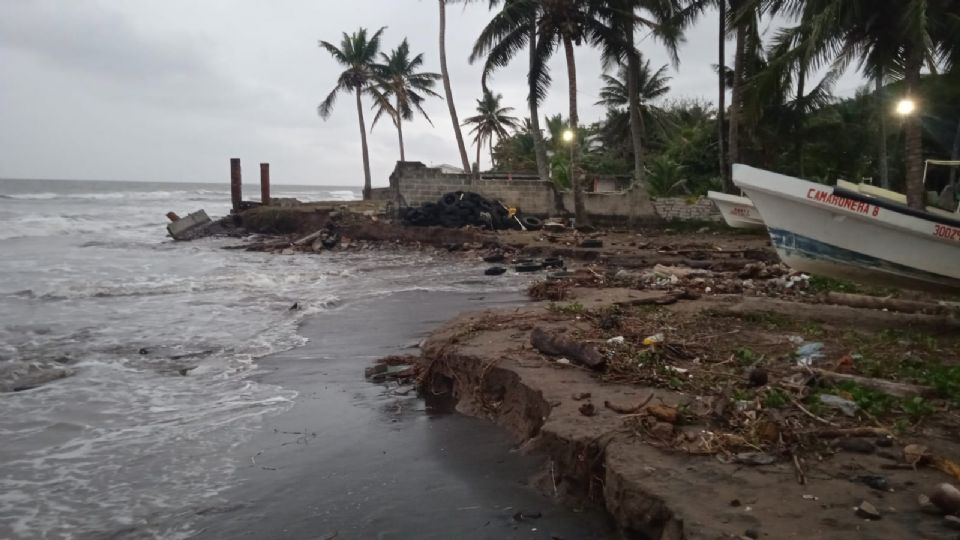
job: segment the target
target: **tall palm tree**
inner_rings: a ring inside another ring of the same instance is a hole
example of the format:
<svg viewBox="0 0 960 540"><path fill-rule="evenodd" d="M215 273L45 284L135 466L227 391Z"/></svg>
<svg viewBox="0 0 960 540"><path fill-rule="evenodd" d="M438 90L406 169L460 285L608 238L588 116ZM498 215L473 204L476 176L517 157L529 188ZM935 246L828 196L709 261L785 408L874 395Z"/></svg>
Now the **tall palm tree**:
<svg viewBox="0 0 960 540"><path fill-rule="evenodd" d="M634 179L642 183L644 174L642 137L643 133L641 104L639 100L639 88L642 65L641 55L635 45L635 34L640 29L648 30L652 36L665 45L675 65L679 65L678 46L684 31L701 9L697 2L685 3L675 0L606 0L593 3L593 18L597 18L607 23L608 29L599 28L593 36L594 43L602 47L605 67L615 64L625 65L629 116L634 159Z"/></svg>
<svg viewBox="0 0 960 540"><path fill-rule="evenodd" d="M538 32L537 25L540 3L533 0L505 0L502 7L484 29L475 44L469 60L471 64L484 57L485 61L482 79L482 88L487 91L487 81L495 69L506 66L524 47L528 52L528 94L527 98L530 115L530 133L533 141L538 174L543 181L550 181L550 165L540 123L539 104L545 97L550 80L548 74L538 79L533 77L537 54ZM501 5L501 0L489 0L490 10Z"/></svg>
<svg viewBox="0 0 960 540"><path fill-rule="evenodd" d="M536 23L537 38L528 76L531 89L536 88L538 97L542 97L551 82L547 61L559 47L563 47L567 68L569 111L569 127L577 138L579 120L577 94L577 75L574 47L585 42L597 42L599 33L608 31L609 26L597 16L597 7L610 0L513 0L514 13L529 13L524 16L495 16L483 31L476 42L472 56L476 59L486 55L485 75L496 68L503 67L520 51L529 45L530 25ZM578 174L573 174L574 209L577 223L588 224L583 195L583 186ZM576 171L577 151L578 145L574 144L574 158L570 168Z"/></svg>
<svg viewBox="0 0 960 540"><path fill-rule="evenodd" d="M670 89L668 84L671 78L665 74L668 68L665 64L654 72L649 60L645 60L639 54L640 66L639 72L634 83L630 84L629 79L630 75L628 66L620 65L616 76L605 74L601 76L604 84L600 92L600 100L595 104L603 106L610 110L621 112L625 106L630 119L629 111L631 102L631 87L636 87L636 101L638 108L639 126L639 134L633 134L633 122L629 121L631 130L630 137L639 137L641 141L647 139L646 133L647 119L650 115L650 102L665 95ZM633 143L633 152L637 151L637 145Z"/></svg>
<svg viewBox="0 0 960 540"><path fill-rule="evenodd" d="M336 86L318 107L318 112L322 119L328 119L339 93L355 92L357 110L360 126L364 179L363 196L365 200L370 198L372 191L371 177L366 129L363 115L362 94L369 89L379 68L375 62L380 49L381 38L385 27L368 37L366 28L362 28L352 34L343 33L340 48L326 41L319 41L320 47L329 52L336 62L346 69L339 76Z"/></svg>
<svg viewBox="0 0 960 540"><path fill-rule="evenodd" d="M406 161L402 127L403 120L411 121L414 117L414 111L419 112L432 126L432 122L422 106L427 96L440 97L433 89L441 75L434 73L416 71L423 66L423 54L418 54L411 59L409 41L405 38L400 45L388 55L381 52L381 66L377 74L377 83L372 89L377 110L372 126L385 114L391 117L397 129L400 148L400 161Z"/></svg>
<svg viewBox="0 0 960 540"><path fill-rule="evenodd" d="M469 158L467 154L456 109L447 65L446 48L446 3L450 0L438 0L439 4L439 53L441 69L441 73L446 100L460 154L463 167L465 172L469 172L470 168Z"/></svg>
<svg viewBox="0 0 960 540"><path fill-rule="evenodd" d="M924 66L951 68L960 58L960 5L952 0L806 0L799 26L791 30L795 47L815 51L815 63L831 62L835 68L845 67L855 60L863 73L873 80L883 76L901 76L905 83L907 97L919 101L921 70ZM920 114L911 114L904 119L906 175L906 192L909 206L920 209L924 207L922 128Z"/></svg>
<svg viewBox="0 0 960 540"><path fill-rule="evenodd" d="M509 136L509 129L517 130L522 126L519 119L509 114L515 109L501 106L502 94L494 94L489 91L485 91L483 97L477 100L477 115L465 119L463 126L473 125L473 129L469 132L474 136L474 141L477 147L477 170L479 174L481 149L485 143L490 147L491 168L494 168L493 157L493 138L503 139Z"/></svg>

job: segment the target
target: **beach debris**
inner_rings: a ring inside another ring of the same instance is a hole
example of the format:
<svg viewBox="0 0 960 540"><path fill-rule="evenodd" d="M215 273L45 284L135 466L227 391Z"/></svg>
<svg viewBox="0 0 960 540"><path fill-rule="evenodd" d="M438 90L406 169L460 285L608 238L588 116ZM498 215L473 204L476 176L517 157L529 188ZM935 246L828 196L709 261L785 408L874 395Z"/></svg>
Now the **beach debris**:
<svg viewBox="0 0 960 540"><path fill-rule="evenodd" d="M875 506L867 501L863 501L859 506L854 509L855 512L858 516L868 520L880 520L882 516Z"/></svg>
<svg viewBox="0 0 960 540"><path fill-rule="evenodd" d="M679 413L676 408L661 404L657 404L646 407L646 413L660 421L675 424L679 419Z"/></svg>
<svg viewBox="0 0 960 540"><path fill-rule="evenodd" d="M556 360L557 365L558 364L565 365L571 365L572 363L569 359L565 358L560 358Z"/></svg>
<svg viewBox="0 0 960 540"><path fill-rule="evenodd" d="M758 530L754 529L748 529L744 532L744 536L752 540L756 540L760 538L760 533Z"/></svg>
<svg viewBox="0 0 960 540"><path fill-rule="evenodd" d="M168 213L167 216L172 221L167 226L167 230L169 234L174 240L181 241L192 240L201 237L204 232L212 223L205 211L201 209L188 215L186 218L180 218L173 212ZM173 217L178 217L174 221Z"/></svg>
<svg viewBox="0 0 960 540"><path fill-rule="evenodd" d="M593 369L600 369L606 362L606 358L592 345L572 340L561 335L549 332L540 327L535 327L532 332L530 338L531 345L540 352L552 356L562 356L567 357L577 363Z"/></svg>
<svg viewBox="0 0 960 540"><path fill-rule="evenodd" d="M849 417L854 417L859 407L855 402L835 395L827 394L819 394L819 402L824 405L841 411L845 415Z"/></svg>
<svg viewBox="0 0 960 540"><path fill-rule="evenodd" d="M656 422L649 428L649 432L655 437L664 441L668 441L673 438L675 431L675 427L673 424L666 422Z"/></svg>
<svg viewBox="0 0 960 540"><path fill-rule="evenodd" d="M596 414L595 406L592 403L588 402L581 405L578 410L584 416L591 417Z"/></svg>
<svg viewBox="0 0 960 540"><path fill-rule="evenodd" d="M960 490L951 484L947 483L940 483L928 497L931 503L939 509L943 514L952 515L960 515Z"/></svg>
<svg viewBox="0 0 960 540"><path fill-rule="evenodd" d="M866 454L871 454L876 450L875 445L871 441L864 438L854 438L843 438L837 439L834 445L836 449L848 452Z"/></svg>
<svg viewBox="0 0 960 540"><path fill-rule="evenodd" d="M604 406L609 409L621 414L633 414L637 413L645 407L654 398L655 394L651 393L644 401L637 405L632 407L622 406L608 401L604 401Z"/></svg>
<svg viewBox="0 0 960 540"><path fill-rule="evenodd" d="M748 379L750 386L755 387L761 387L767 385L769 380L769 376L766 370L758 367L753 369L749 372Z"/></svg>
<svg viewBox="0 0 960 540"><path fill-rule="evenodd" d="M624 345L625 341L624 336L617 336L607 340L606 343L609 345L617 347Z"/></svg>
<svg viewBox="0 0 960 540"><path fill-rule="evenodd" d="M954 530L960 530L960 517L949 515L944 517L944 525Z"/></svg>
<svg viewBox="0 0 960 540"><path fill-rule="evenodd" d="M518 262L515 266L515 271L519 273L525 273L536 272L542 270L544 266L542 262L535 260L524 260Z"/></svg>
<svg viewBox="0 0 960 540"><path fill-rule="evenodd" d="M802 344L796 349L795 354L798 366L807 367L813 366L815 362L824 356L823 352L824 344L820 342L807 342Z"/></svg>
<svg viewBox="0 0 960 540"><path fill-rule="evenodd" d="M931 454L927 446L916 444L910 444L905 446L902 453L904 462L909 465L915 467L927 463L931 458Z"/></svg>
<svg viewBox="0 0 960 540"><path fill-rule="evenodd" d="M504 262L506 260L506 256L502 253L496 253L483 257L482 260L487 263L495 264Z"/></svg>
<svg viewBox="0 0 960 540"><path fill-rule="evenodd" d="M643 345L648 347L656 345L665 342L665 337L663 333L659 333L646 337L642 342Z"/></svg>
<svg viewBox="0 0 960 540"><path fill-rule="evenodd" d="M522 229L532 228L542 224L538 219L527 217L521 221L520 217L511 214L509 209L499 201L490 199L473 192L457 191L446 193L435 202L426 202L418 207L404 207L399 209L399 217L404 224L415 226L440 226L450 228L460 228L468 225L501 230L513 228Z"/></svg>
<svg viewBox="0 0 960 540"><path fill-rule="evenodd" d="M739 464L754 466L761 466L773 464L777 461L776 457L764 452L742 452L735 455L733 461Z"/></svg>
<svg viewBox="0 0 960 540"><path fill-rule="evenodd" d="M895 382L886 380L830 371L807 366L809 371L820 379L836 383L851 383L887 394L894 397L904 398L921 397L930 397L936 395L936 390L931 387Z"/></svg>
<svg viewBox="0 0 960 540"><path fill-rule="evenodd" d="M876 475L861 475L856 478L856 480L876 490L883 491L889 491L889 482L885 477Z"/></svg>
<svg viewBox="0 0 960 540"><path fill-rule="evenodd" d="M588 392L579 392L581 393L577 393L573 394L572 399L576 401L582 401L586 399L592 398L592 394Z"/></svg>
<svg viewBox="0 0 960 540"><path fill-rule="evenodd" d="M579 247L583 248L594 249L603 247L603 241L599 239L585 239L580 242Z"/></svg>
<svg viewBox="0 0 960 540"><path fill-rule="evenodd" d="M539 519L543 516L542 512L525 512L521 511L516 513L511 517L516 521L521 522L525 520L535 519Z"/></svg>
<svg viewBox="0 0 960 540"><path fill-rule="evenodd" d="M504 274L507 270L506 268L497 266L492 267L488 268L483 272L487 276L499 276Z"/></svg>

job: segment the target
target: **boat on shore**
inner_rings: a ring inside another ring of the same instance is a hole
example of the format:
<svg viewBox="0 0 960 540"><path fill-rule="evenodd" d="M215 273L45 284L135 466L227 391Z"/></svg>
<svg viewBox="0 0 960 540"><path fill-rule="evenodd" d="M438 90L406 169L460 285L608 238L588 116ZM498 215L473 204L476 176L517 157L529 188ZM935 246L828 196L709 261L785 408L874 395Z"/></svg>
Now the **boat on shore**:
<svg viewBox="0 0 960 540"><path fill-rule="evenodd" d="M960 291L960 219L913 209L896 202L803 180L738 164L733 167L733 181L753 202L767 226L774 245L783 261L796 270L831 277L889 286L916 288L941 292L945 290Z"/></svg>
<svg viewBox="0 0 960 540"><path fill-rule="evenodd" d="M764 223L758 211L749 198L741 196L732 195L713 191L709 191L706 196L713 202L720 212L727 225L733 228L739 228L743 229L764 227Z"/></svg>

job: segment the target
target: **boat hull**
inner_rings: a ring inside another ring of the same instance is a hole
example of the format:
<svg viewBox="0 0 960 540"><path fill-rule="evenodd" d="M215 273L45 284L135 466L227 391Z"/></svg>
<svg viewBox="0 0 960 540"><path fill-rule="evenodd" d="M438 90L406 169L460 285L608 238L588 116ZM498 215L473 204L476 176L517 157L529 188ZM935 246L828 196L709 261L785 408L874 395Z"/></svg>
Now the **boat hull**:
<svg viewBox="0 0 960 540"><path fill-rule="evenodd" d="M759 213L749 198L710 191L707 196L713 202L720 212L727 225L733 228L747 229L764 227L764 223Z"/></svg>
<svg viewBox="0 0 960 540"><path fill-rule="evenodd" d="M734 182L748 195L762 215L781 259L792 268L809 273L876 284L941 291L945 289L960 290L960 229L900 213L874 205L833 195L829 187L737 164L734 168Z"/></svg>

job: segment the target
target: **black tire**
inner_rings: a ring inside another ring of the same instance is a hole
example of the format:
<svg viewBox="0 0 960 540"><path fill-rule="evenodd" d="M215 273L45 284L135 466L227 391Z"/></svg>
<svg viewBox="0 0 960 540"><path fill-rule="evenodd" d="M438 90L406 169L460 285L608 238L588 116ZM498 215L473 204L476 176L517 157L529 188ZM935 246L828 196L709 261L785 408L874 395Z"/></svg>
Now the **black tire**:
<svg viewBox="0 0 960 540"><path fill-rule="evenodd" d="M323 239L322 242L323 247L327 249L331 249L335 247L340 243L341 237L339 233L335 232L330 234L327 238Z"/></svg>
<svg viewBox="0 0 960 540"><path fill-rule="evenodd" d="M442 214L439 218L439 224L444 227L449 228L458 228L462 227L464 223L461 217L449 214Z"/></svg>
<svg viewBox="0 0 960 540"><path fill-rule="evenodd" d="M551 257L544 259L543 264L544 268L564 268L564 262L562 258L556 257Z"/></svg>
<svg viewBox="0 0 960 540"><path fill-rule="evenodd" d="M580 242L580 247L585 248L602 248L603 244L602 240L596 239L586 239Z"/></svg>
<svg viewBox="0 0 960 540"><path fill-rule="evenodd" d="M439 204L443 206L448 208L453 206L457 203L458 199L457 195L451 192L443 195L439 202Z"/></svg>
<svg viewBox="0 0 960 540"><path fill-rule="evenodd" d="M507 269L503 267L494 266L489 268L485 270L484 274L488 276L498 276L502 275L506 273Z"/></svg>
<svg viewBox="0 0 960 540"><path fill-rule="evenodd" d="M525 228L529 230L536 231L542 229L543 225L543 221L535 216L524 216L521 220Z"/></svg>
<svg viewBox="0 0 960 540"><path fill-rule="evenodd" d="M529 262L527 263L520 263L515 265L515 270L519 273L526 273L535 272L539 271L543 269L542 263L536 262Z"/></svg>

